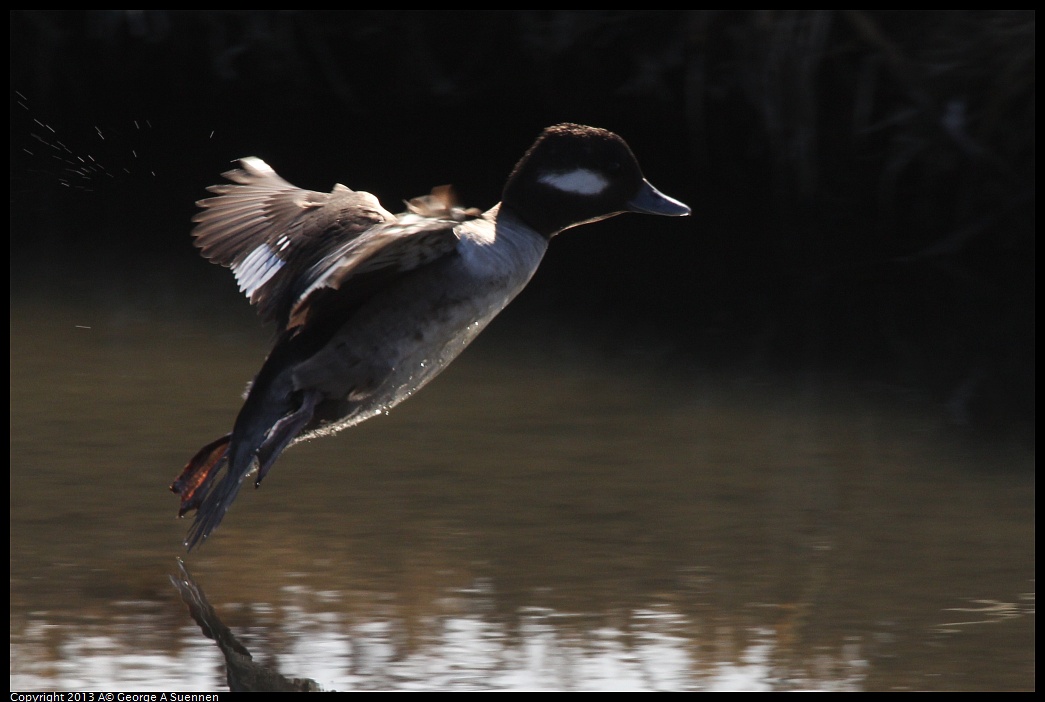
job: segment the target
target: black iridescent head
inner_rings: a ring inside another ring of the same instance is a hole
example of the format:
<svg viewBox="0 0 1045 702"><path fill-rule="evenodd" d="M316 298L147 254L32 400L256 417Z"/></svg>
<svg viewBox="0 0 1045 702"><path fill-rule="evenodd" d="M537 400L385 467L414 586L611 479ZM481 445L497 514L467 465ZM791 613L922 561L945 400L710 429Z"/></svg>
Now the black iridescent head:
<svg viewBox="0 0 1045 702"><path fill-rule="evenodd" d="M686 205L661 193L646 181L631 150L621 137L607 130L575 124L563 123L546 129L517 164L504 189L502 204L536 230L549 238L564 229L629 211L670 216L686 216L691 211Z"/></svg>

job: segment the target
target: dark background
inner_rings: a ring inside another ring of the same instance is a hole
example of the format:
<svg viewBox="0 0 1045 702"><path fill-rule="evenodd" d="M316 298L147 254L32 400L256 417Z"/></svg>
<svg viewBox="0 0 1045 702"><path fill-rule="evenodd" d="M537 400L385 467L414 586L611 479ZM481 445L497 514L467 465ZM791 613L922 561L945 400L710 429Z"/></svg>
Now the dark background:
<svg viewBox="0 0 1045 702"><path fill-rule="evenodd" d="M482 11L11 11L11 294L45 295L83 282L130 296L198 296L187 279L206 267L194 254L188 235L194 204L236 157L257 155L298 186L327 191L336 182L373 192L390 208L441 183L454 183L464 203L485 208L497 201L505 175L543 127L568 120L609 128L627 138L653 184L694 208L688 221L624 216L558 237L532 285L510 312L547 321L540 329L579 334L617 353L635 345L661 348L656 363L746 371L827 374L929 399L947 420L972 431L1032 433L1034 409L1035 15L1033 11Z"/></svg>

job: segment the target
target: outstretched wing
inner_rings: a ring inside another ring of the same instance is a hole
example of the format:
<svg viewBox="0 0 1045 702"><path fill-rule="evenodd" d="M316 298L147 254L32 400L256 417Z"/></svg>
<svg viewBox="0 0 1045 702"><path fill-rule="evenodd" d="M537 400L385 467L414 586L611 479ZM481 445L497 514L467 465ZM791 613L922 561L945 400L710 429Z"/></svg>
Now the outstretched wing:
<svg viewBox="0 0 1045 702"><path fill-rule="evenodd" d="M287 308L295 299L295 280L331 251L358 237L374 226L396 221L396 217L384 209L372 194L352 190L339 184L328 194L298 188L282 178L260 158L248 157L240 160L240 168L222 174L230 183L211 186L208 190L218 196L199 201L200 212L192 219L198 224L193 231L194 242L206 259L232 269L240 288L266 321L286 319Z"/></svg>
<svg viewBox="0 0 1045 702"><path fill-rule="evenodd" d="M318 302L330 291L371 290L387 277L407 272L432 262L454 251L459 240L456 228L459 223L481 216L480 210L456 206L450 186L440 186L429 195L407 201L407 211L399 214L394 222L372 227L359 236L343 242L330 250L302 278L297 299L289 312L287 329L304 324Z"/></svg>

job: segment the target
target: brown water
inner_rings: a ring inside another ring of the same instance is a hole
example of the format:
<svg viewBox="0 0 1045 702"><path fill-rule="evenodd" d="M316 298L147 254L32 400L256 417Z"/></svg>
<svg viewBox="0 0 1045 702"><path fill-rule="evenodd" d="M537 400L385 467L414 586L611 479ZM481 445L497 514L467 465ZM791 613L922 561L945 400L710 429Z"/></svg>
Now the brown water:
<svg viewBox="0 0 1045 702"><path fill-rule="evenodd" d="M575 341L549 339L531 321L501 319L438 380L395 411L348 432L289 450L258 491L245 490L214 537L186 560L223 619L259 659L289 675L311 677L328 689L999 690L1034 689L1034 448L961 439L939 425L930 407L816 378L776 381L679 368L671 352L652 344L607 356ZM189 523L174 519L178 500L166 487L197 448L230 428L242 389L266 352L266 334L239 301L234 310L180 307L172 302L133 303L115 291L109 296L68 294L64 299L14 298L11 309L11 688L15 690L225 690L222 657L194 626L169 581Z"/></svg>

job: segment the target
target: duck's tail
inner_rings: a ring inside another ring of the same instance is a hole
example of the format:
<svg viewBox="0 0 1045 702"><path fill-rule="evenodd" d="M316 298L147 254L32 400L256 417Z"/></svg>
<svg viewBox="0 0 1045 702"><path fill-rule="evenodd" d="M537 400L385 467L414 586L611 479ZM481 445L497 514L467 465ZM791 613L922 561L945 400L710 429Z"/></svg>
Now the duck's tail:
<svg viewBox="0 0 1045 702"><path fill-rule="evenodd" d="M171 490L181 497L179 518L193 510L197 511L184 544L190 551L206 539L220 523L237 495L243 481L253 470L256 459L250 451L241 458L231 457L232 434L228 434L203 447L188 463L181 474L171 486ZM215 480L224 467L224 475L219 482Z"/></svg>
<svg viewBox="0 0 1045 702"><path fill-rule="evenodd" d="M171 484L170 489L182 498L177 516L181 517L193 510L198 511L184 545L190 550L209 535L212 530L217 527L236 494L243 476L230 480L233 471L228 471L219 484L214 484L215 478L228 463L231 438L231 432L204 446L190 460L179 477Z"/></svg>
<svg viewBox="0 0 1045 702"><path fill-rule="evenodd" d="M181 496L180 517L195 509L197 513L184 544L190 551L207 538L221 522L236 497L245 478L256 472L255 486L259 485L283 450L289 446L311 419L320 395L315 392L307 392L300 396L299 405L274 421L270 418L254 417L250 409L256 406L249 401L238 419L234 431L208 444L198 451L171 486L171 490ZM215 483L215 477L226 467L225 474L219 482Z"/></svg>

